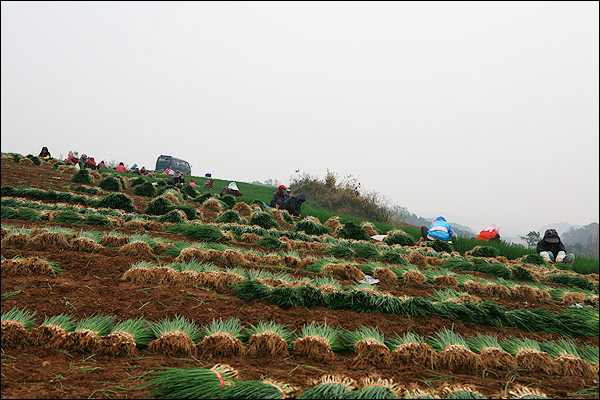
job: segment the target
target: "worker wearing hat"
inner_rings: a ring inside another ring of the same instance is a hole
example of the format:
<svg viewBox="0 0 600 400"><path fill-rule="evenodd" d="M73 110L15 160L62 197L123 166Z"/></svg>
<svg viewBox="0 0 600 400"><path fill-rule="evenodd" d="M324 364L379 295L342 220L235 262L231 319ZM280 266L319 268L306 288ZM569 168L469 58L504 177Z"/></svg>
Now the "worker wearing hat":
<svg viewBox="0 0 600 400"><path fill-rule="evenodd" d="M558 263L564 263L572 265L575 259L575 255L572 252L567 255L567 251L565 246L560 239L559 235L555 229L547 229L542 240L539 241L536 248L536 252L542 256L546 262L551 264Z"/></svg>

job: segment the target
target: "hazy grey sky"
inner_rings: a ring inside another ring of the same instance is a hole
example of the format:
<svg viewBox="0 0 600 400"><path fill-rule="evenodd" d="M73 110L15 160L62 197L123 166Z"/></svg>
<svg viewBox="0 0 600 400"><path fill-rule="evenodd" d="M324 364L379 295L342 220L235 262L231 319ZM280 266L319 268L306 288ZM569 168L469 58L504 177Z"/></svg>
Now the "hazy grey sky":
<svg viewBox="0 0 600 400"><path fill-rule="evenodd" d="M599 2L42 2L1 2L1 151L37 155L43 145L56 157L73 149L97 158L153 168L158 154L170 154L190 161L193 176L211 172L215 178L248 182L275 179L286 185L296 170L323 179L328 169L341 177L353 175L366 191L375 191L419 216L432 211L475 218L486 224L498 223L506 231L537 228L516 227L526 221L543 225L560 221L582 225L599 221ZM487 226L470 226L476 232Z"/></svg>

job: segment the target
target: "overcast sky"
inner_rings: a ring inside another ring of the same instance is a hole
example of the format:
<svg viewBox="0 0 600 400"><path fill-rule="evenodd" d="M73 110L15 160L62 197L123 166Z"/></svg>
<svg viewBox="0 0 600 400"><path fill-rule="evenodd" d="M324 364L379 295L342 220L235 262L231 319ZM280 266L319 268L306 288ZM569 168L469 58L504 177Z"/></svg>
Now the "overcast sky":
<svg viewBox="0 0 600 400"><path fill-rule="evenodd" d="M495 222L507 231L531 231L545 224L564 222L581 225L599 221L599 2L98 2L1 2L1 151L36 155L46 145L55 158L73 149L104 161L114 160L153 169L159 154L170 154L190 161L193 175L246 182L275 179L286 185L297 170L323 180L328 171L356 178L364 190L376 192L419 216L437 212L476 219L483 225L469 225L476 232Z"/></svg>

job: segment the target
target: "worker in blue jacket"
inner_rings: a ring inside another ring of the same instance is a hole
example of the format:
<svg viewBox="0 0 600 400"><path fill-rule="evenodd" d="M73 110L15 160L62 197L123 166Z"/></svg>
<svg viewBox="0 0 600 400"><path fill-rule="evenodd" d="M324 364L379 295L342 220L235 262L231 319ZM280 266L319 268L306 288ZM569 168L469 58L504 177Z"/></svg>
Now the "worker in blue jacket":
<svg viewBox="0 0 600 400"><path fill-rule="evenodd" d="M422 237L426 240L433 240L438 239L444 241L450 241L451 237L457 236L457 235L445 219L445 218L439 215L429 227L423 226L421 227L421 231Z"/></svg>

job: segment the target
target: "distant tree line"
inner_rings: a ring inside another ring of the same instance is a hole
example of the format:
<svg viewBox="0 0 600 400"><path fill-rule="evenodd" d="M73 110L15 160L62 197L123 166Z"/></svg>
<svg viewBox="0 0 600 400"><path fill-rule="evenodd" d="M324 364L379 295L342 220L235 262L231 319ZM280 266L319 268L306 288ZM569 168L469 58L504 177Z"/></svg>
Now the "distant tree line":
<svg viewBox="0 0 600 400"><path fill-rule="evenodd" d="M576 255L584 256L597 259L599 258L599 223L592 223L579 228L569 228L566 232L561 235L561 239L567 246L568 252L572 252Z"/></svg>

